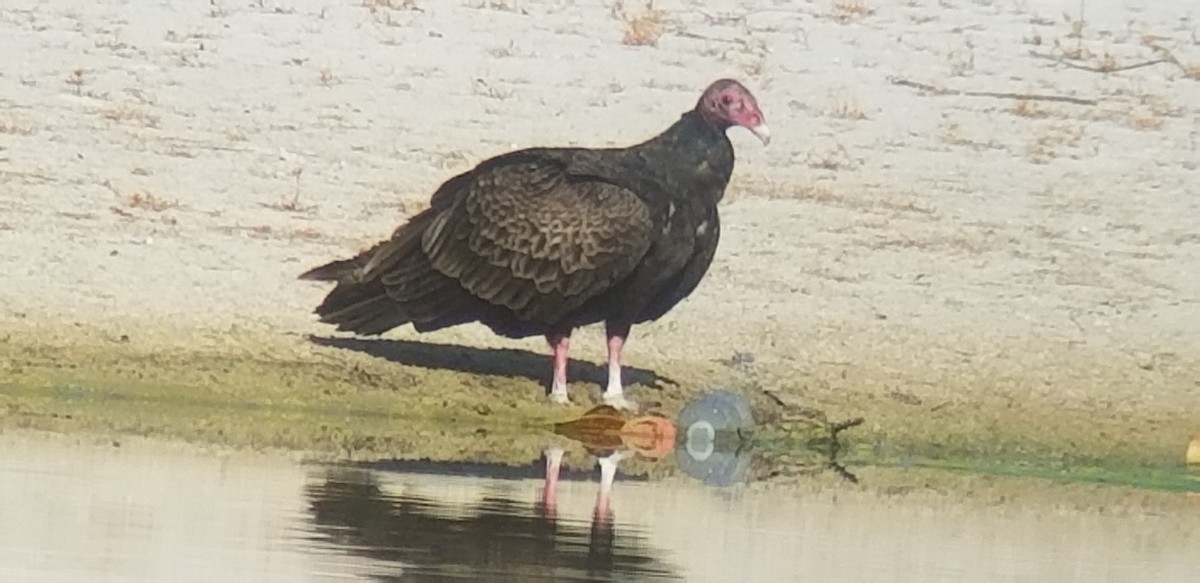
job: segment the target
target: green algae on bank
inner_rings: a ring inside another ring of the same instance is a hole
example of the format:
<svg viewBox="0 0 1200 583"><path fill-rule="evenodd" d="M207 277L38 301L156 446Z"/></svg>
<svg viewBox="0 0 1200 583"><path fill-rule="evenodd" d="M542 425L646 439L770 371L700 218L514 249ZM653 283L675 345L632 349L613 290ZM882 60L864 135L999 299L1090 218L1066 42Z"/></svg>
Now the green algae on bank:
<svg viewBox="0 0 1200 583"><path fill-rule="evenodd" d="M900 472L934 472L949 474L1044 480L1057 483L1105 485L1169 492L1200 493L1200 474L1178 460L1161 462L1081 456L1039 457L1028 452L993 449L985 453L975 446L960 450L940 448L938 457L924 457L918 452L929 449L917 444L907 449L874 445L856 437L852 431L841 432L854 425L843 423L829 426L829 432L798 432L768 428L757 435L753 444L764 472L770 475L813 474L826 470L856 481L854 475L866 469L887 471L892 479Z"/></svg>
<svg viewBox="0 0 1200 583"><path fill-rule="evenodd" d="M14 343L0 341L0 426L120 436L129 434L255 449L286 449L324 458L422 457L447 460L529 463L554 439L551 425L579 415L587 405L566 409L546 405L535 381L414 367L321 347L308 353L248 354L134 349L121 343L63 347ZM1161 439L1165 427L1184 423L1177 419L1101 415L1095 410L1041 406L1032 400L1017 407L1005 396L1005 407L987 400L920 413L909 406L843 391L811 394L812 402L824 409L850 410L867 421L842 435L843 458L858 466L907 467L911 465L977 472L1191 490L1183 479L1181 451ZM756 448L776 465L809 464L820 432L757 399L756 408L764 427L756 434ZM672 417L689 399L709 388L686 383L657 394L660 410ZM586 384L572 392L580 402L592 392ZM762 393L753 383L743 382L743 393Z"/></svg>

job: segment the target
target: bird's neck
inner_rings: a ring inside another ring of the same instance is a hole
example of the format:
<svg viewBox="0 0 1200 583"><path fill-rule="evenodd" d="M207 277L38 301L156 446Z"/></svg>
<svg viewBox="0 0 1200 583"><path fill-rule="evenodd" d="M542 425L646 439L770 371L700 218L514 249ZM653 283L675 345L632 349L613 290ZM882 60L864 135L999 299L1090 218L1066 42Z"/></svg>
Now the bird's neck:
<svg viewBox="0 0 1200 583"><path fill-rule="evenodd" d="M677 194L691 197L699 195L717 201L721 198L734 166L734 153L732 145L724 131L714 127L695 111L689 111L663 133L633 148L652 155L639 157L644 160L656 161L655 167L646 169L655 174L661 174L667 184L675 187L667 189Z"/></svg>
<svg viewBox="0 0 1200 583"><path fill-rule="evenodd" d="M670 127L666 131L646 143L657 143L659 147L667 147L685 153L706 151L716 147L731 147L724 131L710 124L698 111L692 110L684 114Z"/></svg>

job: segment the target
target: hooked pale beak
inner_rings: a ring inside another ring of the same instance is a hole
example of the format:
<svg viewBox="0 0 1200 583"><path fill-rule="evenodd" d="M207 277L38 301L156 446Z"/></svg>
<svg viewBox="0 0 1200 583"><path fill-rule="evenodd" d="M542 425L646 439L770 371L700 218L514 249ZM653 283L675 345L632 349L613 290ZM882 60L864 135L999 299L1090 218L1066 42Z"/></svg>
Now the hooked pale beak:
<svg viewBox="0 0 1200 583"><path fill-rule="evenodd" d="M748 128L754 135L760 139L765 146L769 144L770 140L770 132L768 127L764 122L755 126Z"/></svg>

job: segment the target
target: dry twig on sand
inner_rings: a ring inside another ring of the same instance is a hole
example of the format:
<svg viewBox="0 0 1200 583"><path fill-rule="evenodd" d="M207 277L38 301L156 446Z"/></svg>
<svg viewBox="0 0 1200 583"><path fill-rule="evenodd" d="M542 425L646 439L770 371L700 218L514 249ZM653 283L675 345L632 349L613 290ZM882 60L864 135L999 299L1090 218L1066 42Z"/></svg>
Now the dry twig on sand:
<svg viewBox="0 0 1200 583"><path fill-rule="evenodd" d="M1012 99L1030 101L1048 101L1068 103L1080 105L1095 105L1099 102L1094 99L1080 98L1068 96L1006 92L976 91L968 91L945 88L896 77L890 77L889 81L895 85L905 86L939 95L950 95Z"/></svg>
<svg viewBox="0 0 1200 583"><path fill-rule="evenodd" d="M1168 63L1173 62L1169 59L1163 58L1128 65L1118 66L1111 66L1107 65L1095 66L1086 65L1072 62L1063 56L1058 56L1030 51L1030 55L1034 57L1053 61L1071 68L1092 72L1107 73L1111 73L1131 70L1156 65L1162 63Z"/></svg>
<svg viewBox="0 0 1200 583"><path fill-rule="evenodd" d="M1168 62L1175 65L1184 72L1186 76L1192 79L1200 79L1200 64L1186 64L1179 59L1175 54L1166 48L1155 44L1151 42L1144 42L1145 45L1162 56L1161 62Z"/></svg>
<svg viewBox="0 0 1200 583"><path fill-rule="evenodd" d="M1166 48L1148 41L1143 44L1161 56L1158 58L1126 65L1117 66L1114 61L1108 60L1098 66L1094 66L1072 62L1068 56L1047 54L1034 51L1030 51L1030 55L1036 58L1050 60L1068 67L1080 70L1099 73L1113 73L1138 69L1166 63L1176 66L1188 77L1193 79L1200 78L1200 65L1189 65L1181 61L1173 52Z"/></svg>

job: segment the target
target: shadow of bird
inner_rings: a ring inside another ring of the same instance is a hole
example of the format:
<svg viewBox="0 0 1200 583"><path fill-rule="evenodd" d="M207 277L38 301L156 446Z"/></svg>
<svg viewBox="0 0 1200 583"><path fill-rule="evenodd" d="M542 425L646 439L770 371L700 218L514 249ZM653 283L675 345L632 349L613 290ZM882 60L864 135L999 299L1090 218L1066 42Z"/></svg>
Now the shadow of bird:
<svg viewBox="0 0 1200 583"><path fill-rule="evenodd" d="M308 336L309 341L316 345L358 352L399 364L437 370L446 370L475 375L521 378L537 381L548 387L549 381L545 372L545 355L526 350L505 348L481 348L406 340L349 338L326 336ZM607 368L576 359L569 359L568 366L573 379L603 385L607 378ZM634 367L626 367L628 379L633 383L659 389L666 385L678 386L677 382L651 370Z"/></svg>

